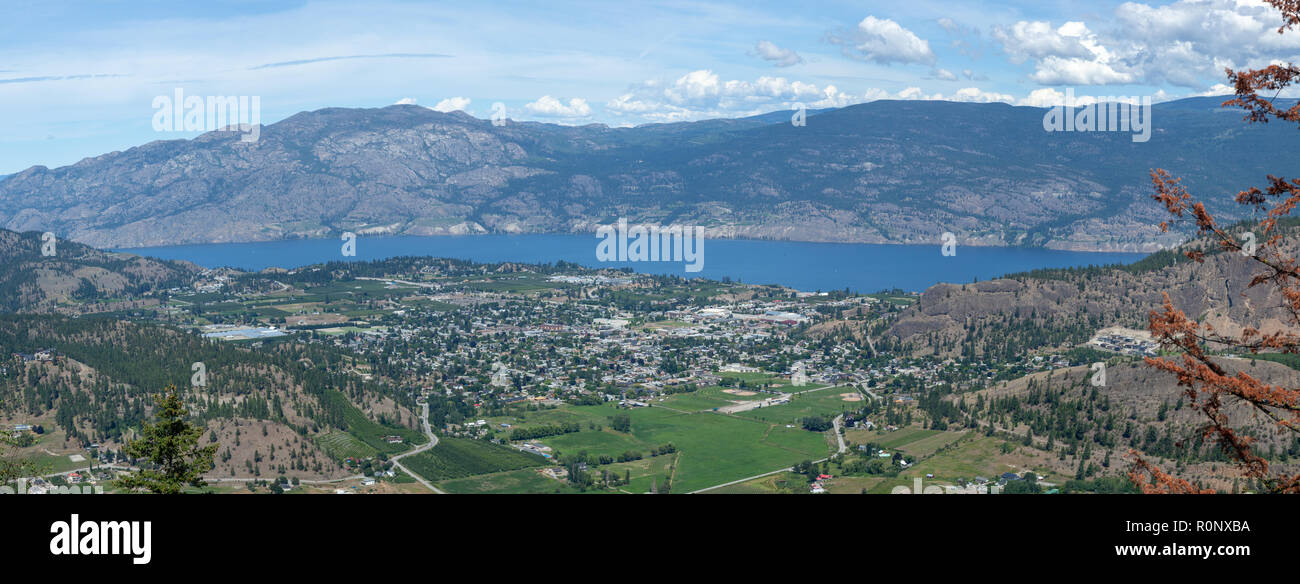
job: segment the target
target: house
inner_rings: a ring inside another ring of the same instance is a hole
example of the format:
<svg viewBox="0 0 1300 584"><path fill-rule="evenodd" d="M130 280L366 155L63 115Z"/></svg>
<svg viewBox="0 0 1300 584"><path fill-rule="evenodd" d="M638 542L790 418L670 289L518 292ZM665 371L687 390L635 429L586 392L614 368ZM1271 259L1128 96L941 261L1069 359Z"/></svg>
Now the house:
<svg viewBox="0 0 1300 584"><path fill-rule="evenodd" d="M361 486L371 486L376 484L376 480L371 477L365 477L361 479Z"/></svg>
<svg viewBox="0 0 1300 584"><path fill-rule="evenodd" d="M81 482L82 478L80 474L76 472L71 472L66 477L66 481L71 484L76 484Z"/></svg>
<svg viewBox="0 0 1300 584"><path fill-rule="evenodd" d="M1021 477L1014 473L1008 472L1003 474L999 477L1003 480L1008 481L1012 481L1021 480Z"/></svg>

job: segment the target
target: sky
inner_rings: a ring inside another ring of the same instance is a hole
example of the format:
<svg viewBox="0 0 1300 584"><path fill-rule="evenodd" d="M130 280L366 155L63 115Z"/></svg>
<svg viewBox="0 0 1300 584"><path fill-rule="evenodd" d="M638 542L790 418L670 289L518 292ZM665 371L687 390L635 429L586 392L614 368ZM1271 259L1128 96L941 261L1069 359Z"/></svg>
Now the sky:
<svg viewBox="0 0 1300 584"><path fill-rule="evenodd" d="M1279 35L1280 15L1260 0L1192 0L1137 2L1027 0L948 0L785 2L627 1L465 2L25 1L6 0L0 30L0 175L39 165L54 167L157 140L194 137L199 131L157 131L155 98L174 95L258 97L260 121L267 125L299 112L327 107L382 107L401 102L488 118L500 102L508 119L619 126L743 116L796 107L838 107L882 99L936 99L1047 106L1059 104L1068 89L1081 96L1152 97L1154 101L1229 93L1224 70L1300 60L1300 31Z"/></svg>

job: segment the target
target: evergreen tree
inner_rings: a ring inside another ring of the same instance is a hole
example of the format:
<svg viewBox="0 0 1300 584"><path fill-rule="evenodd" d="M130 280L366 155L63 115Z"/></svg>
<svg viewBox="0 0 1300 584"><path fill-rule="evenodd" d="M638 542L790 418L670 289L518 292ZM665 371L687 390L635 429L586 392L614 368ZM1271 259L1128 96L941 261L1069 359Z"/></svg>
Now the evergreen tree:
<svg viewBox="0 0 1300 584"><path fill-rule="evenodd" d="M204 447L198 447L199 441L206 429L189 421L189 414L175 386L168 386L156 410L157 423L143 423L141 438L129 442L124 449L129 457L148 461L156 465L156 469L142 469L118 480L118 485L128 491L144 490L154 493L179 494L186 485L197 487L206 486L201 474L213 469L213 458L219 444L214 443Z"/></svg>

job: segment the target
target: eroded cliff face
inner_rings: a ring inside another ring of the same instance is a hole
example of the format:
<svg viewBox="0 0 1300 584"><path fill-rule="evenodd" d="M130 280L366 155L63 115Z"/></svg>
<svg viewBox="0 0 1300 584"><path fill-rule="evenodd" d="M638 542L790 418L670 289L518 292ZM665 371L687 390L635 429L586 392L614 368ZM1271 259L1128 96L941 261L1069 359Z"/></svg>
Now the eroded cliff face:
<svg viewBox="0 0 1300 584"><path fill-rule="evenodd" d="M1011 323L1025 324L1045 331L1077 327L1121 325L1146 330L1151 311L1160 310L1166 292L1174 307L1195 319L1211 324L1223 334L1237 335L1248 325L1270 332L1286 328L1287 315L1280 295L1267 284L1249 287L1252 278L1263 271L1262 265L1237 253L1218 253L1207 256L1205 263L1196 263L1172 252L1167 257L1177 263L1146 269L1099 268L1088 270L1063 270L969 284L938 284L924 291L918 303L908 309L888 330L887 336L904 341L931 336L952 340L966 337L967 332L993 322L999 327ZM1294 255L1296 245L1286 247Z"/></svg>

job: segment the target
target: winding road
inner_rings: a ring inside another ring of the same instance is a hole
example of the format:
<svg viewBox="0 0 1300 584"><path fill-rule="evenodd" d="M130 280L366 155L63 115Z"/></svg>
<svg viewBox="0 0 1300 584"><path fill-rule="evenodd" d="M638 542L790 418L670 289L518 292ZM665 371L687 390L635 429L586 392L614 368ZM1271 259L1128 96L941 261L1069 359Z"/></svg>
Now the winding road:
<svg viewBox="0 0 1300 584"><path fill-rule="evenodd" d="M424 432L429 439L427 443L415 448L408 452L390 458L396 467L415 479L427 488L438 494L446 494L431 483L405 466L401 464L400 459L425 451L436 446L438 442L438 438L432 431L428 420L429 408L427 401L422 406L421 422Z"/></svg>

